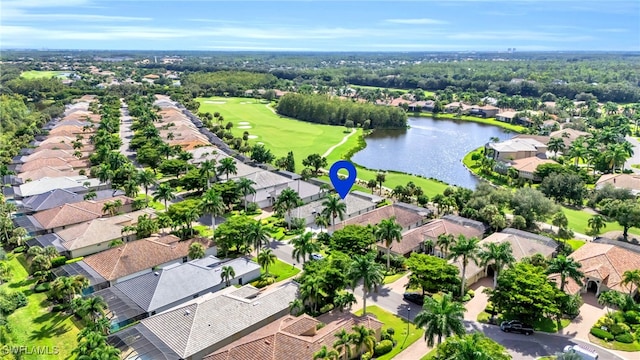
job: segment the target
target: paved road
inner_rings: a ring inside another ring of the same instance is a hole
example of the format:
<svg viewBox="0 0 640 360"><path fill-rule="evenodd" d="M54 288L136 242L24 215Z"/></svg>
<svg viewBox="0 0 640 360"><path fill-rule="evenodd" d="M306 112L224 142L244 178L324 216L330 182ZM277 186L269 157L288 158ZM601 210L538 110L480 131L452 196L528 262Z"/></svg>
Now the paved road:
<svg viewBox="0 0 640 360"><path fill-rule="evenodd" d="M573 344L583 345L594 349L593 345L574 339L555 334L537 333L530 336L502 332L498 326L469 321L465 321L465 326L468 331L479 331L506 347L512 356L514 360L533 360L542 356L553 355L557 352L561 352L566 345ZM384 309L404 318L409 317L412 321L421 310L420 306L404 300L401 294L395 292L387 287L379 288L377 293L370 294L367 299L367 306L376 305ZM293 264L297 267L302 268L302 264L298 264L292 257L292 246L284 242L273 240L269 246L280 260ZM600 360L625 360L603 349L596 349L600 356ZM355 288L355 294L361 298L363 294L362 287Z"/></svg>

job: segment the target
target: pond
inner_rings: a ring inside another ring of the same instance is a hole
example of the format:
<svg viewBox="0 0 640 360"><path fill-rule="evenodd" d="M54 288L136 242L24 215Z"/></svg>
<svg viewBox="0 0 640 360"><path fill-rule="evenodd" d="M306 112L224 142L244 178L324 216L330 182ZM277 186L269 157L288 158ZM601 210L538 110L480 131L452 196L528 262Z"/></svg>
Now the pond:
<svg viewBox="0 0 640 360"><path fill-rule="evenodd" d="M392 170L419 175L429 178L437 179L449 184L474 189L480 181L464 167L462 160L467 153L485 144L493 137L498 137L501 141L511 138L514 134L500 127L467 121L459 121L446 119L438 120L430 118L408 118L408 124L411 128L398 130L377 130L366 138L367 147L354 155L351 160L358 164L371 169Z"/></svg>

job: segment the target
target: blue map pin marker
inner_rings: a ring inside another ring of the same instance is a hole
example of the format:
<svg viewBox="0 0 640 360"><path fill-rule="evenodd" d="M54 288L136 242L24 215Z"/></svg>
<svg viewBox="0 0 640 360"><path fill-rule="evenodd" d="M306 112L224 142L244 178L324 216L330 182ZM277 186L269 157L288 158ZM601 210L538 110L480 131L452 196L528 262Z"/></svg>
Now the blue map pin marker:
<svg viewBox="0 0 640 360"><path fill-rule="evenodd" d="M345 160L341 160L334 163L331 167L329 172L329 176L332 184L342 199L344 199L348 194L354 183L356 179L356 169L354 165L350 162ZM341 179L338 174L338 171L342 169L347 170L348 172L348 177L345 179Z"/></svg>

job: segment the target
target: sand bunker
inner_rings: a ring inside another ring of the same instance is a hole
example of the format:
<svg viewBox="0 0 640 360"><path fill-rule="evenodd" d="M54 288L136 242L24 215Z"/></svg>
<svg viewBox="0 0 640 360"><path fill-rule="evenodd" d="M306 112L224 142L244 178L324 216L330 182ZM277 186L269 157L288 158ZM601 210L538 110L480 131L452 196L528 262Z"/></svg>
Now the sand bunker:
<svg viewBox="0 0 640 360"><path fill-rule="evenodd" d="M211 104L224 104L227 102L225 101L213 101L207 100L209 101L204 101L204 103Z"/></svg>
<svg viewBox="0 0 640 360"><path fill-rule="evenodd" d="M250 139L255 139L259 137L255 135L254 135L248 135L249 140Z"/></svg>
<svg viewBox="0 0 640 360"><path fill-rule="evenodd" d="M238 125L248 125L251 123L244 121L242 122L238 122Z"/></svg>
<svg viewBox="0 0 640 360"><path fill-rule="evenodd" d="M252 128L252 126L246 125L242 126L239 126L236 128L241 129L248 129Z"/></svg>

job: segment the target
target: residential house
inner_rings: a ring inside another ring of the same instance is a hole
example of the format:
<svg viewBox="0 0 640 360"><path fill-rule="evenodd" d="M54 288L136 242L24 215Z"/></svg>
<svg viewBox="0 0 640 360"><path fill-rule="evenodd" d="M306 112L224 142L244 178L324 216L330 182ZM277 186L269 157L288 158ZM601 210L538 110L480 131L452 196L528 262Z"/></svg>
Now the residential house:
<svg viewBox="0 0 640 360"><path fill-rule="evenodd" d="M359 195L354 192L352 192L344 198L344 202L346 206L346 210L344 216L345 220L357 216L371 211L376 208L376 203L365 197ZM314 224L316 216L322 212L324 208L323 202L326 200L322 197L321 199L310 202L292 210L291 213L293 218L301 218L305 219L305 224L307 225ZM287 214L284 219L288 222L290 222L289 215Z"/></svg>
<svg viewBox="0 0 640 360"><path fill-rule="evenodd" d="M500 109L497 107L490 105L485 105L483 106L472 106L468 111L469 115L481 117L485 118L494 117L497 115Z"/></svg>
<svg viewBox="0 0 640 360"><path fill-rule="evenodd" d="M390 252L395 255L408 257L413 252L426 252L425 241L429 240L435 244L440 235L452 235L456 238L461 235L468 237L473 237L482 238L487 228L483 223L477 221L454 215L446 215L441 218L433 220L419 227L407 231L402 234L402 240L399 242L393 242L390 248ZM386 253L387 249L386 244L382 243L377 243L378 251ZM445 256L434 246L432 249L434 255L442 257Z"/></svg>
<svg viewBox="0 0 640 360"><path fill-rule="evenodd" d="M22 172L17 174L17 177L21 179L24 183L43 178L72 177L81 176L81 169L74 169L70 166L66 169L62 169L54 167L49 166L45 166L34 170Z"/></svg>
<svg viewBox="0 0 640 360"><path fill-rule="evenodd" d="M574 141L580 137L590 137L591 135L590 133L573 129L571 128L567 128L556 131L550 133L550 137L559 137L563 139L566 148L569 148Z"/></svg>
<svg viewBox="0 0 640 360"><path fill-rule="evenodd" d="M347 225L377 225L381 220L395 217L396 222L402 227L404 231L418 227L425 223L432 212L428 209L423 208L401 202L397 202L391 205L384 206L363 214L344 221L337 222L333 231L338 230Z"/></svg>
<svg viewBox="0 0 640 360"><path fill-rule="evenodd" d="M549 259L557 249L558 245L555 241L550 238L520 230L508 228L500 232L497 232L480 241L479 246L491 243L502 243L506 242L511 243L512 253L516 261L519 261L526 257L530 257L536 254L540 254ZM469 286L486 276L493 276L495 269L493 265L483 266L470 261L466 268L466 284ZM451 260L450 262L462 270L462 259L455 261Z"/></svg>
<svg viewBox="0 0 640 360"><path fill-rule="evenodd" d="M19 213L23 213L28 215L37 212L57 207L70 203L75 203L83 201L86 194L84 194L73 192L67 189L55 189L44 193L24 198L16 201L17 211ZM96 196L94 200L101 200L118 196L125 195L121 190L100 190L95 192Z"/></svg>
<svg viewBox="0 0 640 360"><path fill-rule="evenodd" d="M57 189L65 189L79 193L87 193L90 189L99 190L103 190L109 187L109 185L102 183L97 179L91 178L84 176L75 176L71 177L59 177L51 178L47 177L14 186L15 199L20 199L41 194Z"/></svg>
<svg viewBox="0 0 640 360"><path fill-rule="evenodd" d="M124 359L170 359L201 360L206 356L255 331L289 314L289 303L297 298L298 286L295 282L290 281L263 291L247 286L237 289L230 287L218 292L197 298L187 304L142 320L138 324L118 332L109 338L109 343L120 350Z"/></svg>
<svg viewBox="0 0 640 360"><path fill-rule="evenodd" d="M413 102L408 105L408 111L413 112L432 112L435 106L435 102L432 100L428 100L424 101L419 101Z"/></svg>
<svg viewBox="0 0 640 360"><path fill-rule="evenodd" d="M105 295L115 301L127 303L132 302L145 312L143 318L154 315L183 304L188 301L206 294L218 291L226 287L226 283L221 276L221 269L226 266L234 268L235 277L229 281L233 285L242 285L259 277L261 268L258 264L248 258L240 258L224 261L212 256L198 259L182 264L174 264L126 280L92 294L92 296L101 296ZM135 320L128 316L127 311L122 311L114 307L109 306L112 312L112 324L119 328ZM139 321L141 314L135 314Z"/></svg>
<svg viewBox="0 0 640 360"><path fill-rule="evenodd" d="M622 284L623 274L627 271L640 269L640 252L631 250L622 246L624 243L620 246L609 243L600 243L596 241L594 242L588 242L568 256L581 264L581 270L584 275L582 282L582 286L578 285L573 279L566 279L565 287L565 291L570 294L589 292L594 292L596 296L605 291L609 290L613 290L625 293L637 294L638 288L633 284ZM561 282L558 275L554 275L549 277L557 283Z"/></svg>
<svg viewBox="0 0 640 360"><path fill-rule="evenodd" d="M447 104L444 108L444 112L449 113L465 112L471 108L471 106L463 103L464 102L454 102Z"/></svg>
<svg viewBox="0 0 640 360"><path fill-rule="evenodd" d="M374 337L379 341L383 324L372 316L360 317L348 312L340 312L334 311L315 318L305 314L298 317L288 315L281 319L265 326L237 340L217 351L204 357L204 360L220 360L243 359L262 360L297 359L313 359L315 353L324 347L331 349L336 339L336 335L343 330L350 333L355 326L363 326L374 331ZM359 355L354 351L355 358Z"/></svg>
<svg viewBox="0 0 640 360"><path fill-rule="evenodd" d="M607 184L609 184L616 188L626 189L630 190L632 194L636 195L636 196L640 194L640 174L603 174L596 182L596 189L601 189Z"/></svg>
<svg viewBox="0 0 640 360"><path fill-rule="evenodd" d="M547 145L534 139L524 138L514 138L501 142L490 142L485 145L486 153L494 159L493 160L506 162L519 159L534 157L538 156L539 157L546 158Z"/></svg>
<svg viewBox="0 0 640 360"><path fill-rule="evenodd" d="M544 159L536 156L509 161L509 167L516 169L518 172L518 176L521 178L534 181L540 181L539 177L535 175L535 173L538 167L543 164L556 164L555 160L548 159Z"/></svg>

